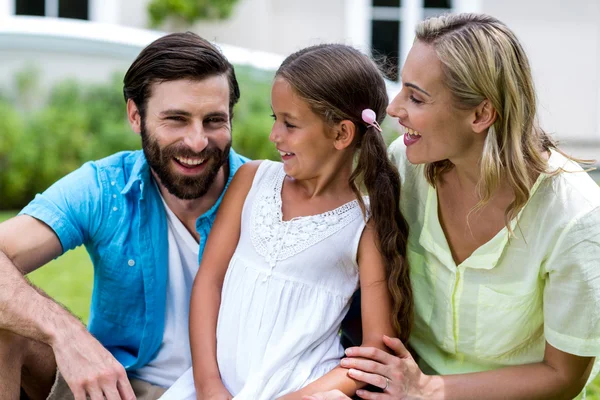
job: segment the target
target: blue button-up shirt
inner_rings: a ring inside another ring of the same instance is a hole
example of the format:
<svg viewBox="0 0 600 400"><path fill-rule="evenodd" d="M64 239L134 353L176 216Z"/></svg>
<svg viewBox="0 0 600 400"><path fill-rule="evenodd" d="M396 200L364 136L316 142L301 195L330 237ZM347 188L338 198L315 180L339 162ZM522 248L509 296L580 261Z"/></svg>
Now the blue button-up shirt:
<svg viewBox="0 0 600 400"><path fill-rule="evenodd" d="M143 151L121 152L98 161L88 163L58 181L28 204L21 212L42 221L54 230L60 241L64 252L84 244L94 265L94 283L88 329L129 371L141 368L154 358L162 342L164 328L168 266L168 232L165 210ZM200 236L199 263L202 256L207 237L222 199L222 193L214 206L196 220L196 228ZM228 187L235 172L247 159L231 150L229 157L229 177L225 188Z"/></svg>

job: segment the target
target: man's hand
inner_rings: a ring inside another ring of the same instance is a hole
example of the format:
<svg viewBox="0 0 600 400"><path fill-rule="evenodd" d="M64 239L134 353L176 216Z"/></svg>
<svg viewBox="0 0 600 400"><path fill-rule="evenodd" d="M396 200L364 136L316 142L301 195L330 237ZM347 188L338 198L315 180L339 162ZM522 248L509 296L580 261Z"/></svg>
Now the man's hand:
<svg viewBox="0 0 600 400"><path fill-rule="evenodd" d="M135 400L135 395L123 367L83 326L64 329L52 344L58 369L73 393L75 400L86 400L88 396L92 400Z"/></svg>

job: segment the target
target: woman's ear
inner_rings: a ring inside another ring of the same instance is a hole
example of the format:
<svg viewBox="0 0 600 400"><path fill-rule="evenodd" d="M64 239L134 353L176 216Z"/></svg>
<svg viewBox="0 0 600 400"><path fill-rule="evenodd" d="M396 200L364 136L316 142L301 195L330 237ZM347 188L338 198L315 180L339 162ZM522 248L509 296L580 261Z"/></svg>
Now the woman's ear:
<svg viewBox="0 0 600 400"><path fill-rule="evenodd" d="M339 123L338 123L334 129L335 134L334 147L339 150L342 150L348 147L353 143L356 133L356 126L352 121L348 120L343 120Z"/></svg>
<svg viewBox="0 0 600 400"><path fill-rule="evenodd" d="M474 132L479 133L486 132L489 127L493 125L497 118L497 113L495 109L489 100L485 99L477 106L474 113L474 117L471 124Z"/></svg>
<svg viewBox="0 0 600 400"><path fill-rule="evenodd" d="M127 114L129 123L131 127L135 133L140 134L141 132L141 116L138 107L132 99L127 99Z"/></svg>

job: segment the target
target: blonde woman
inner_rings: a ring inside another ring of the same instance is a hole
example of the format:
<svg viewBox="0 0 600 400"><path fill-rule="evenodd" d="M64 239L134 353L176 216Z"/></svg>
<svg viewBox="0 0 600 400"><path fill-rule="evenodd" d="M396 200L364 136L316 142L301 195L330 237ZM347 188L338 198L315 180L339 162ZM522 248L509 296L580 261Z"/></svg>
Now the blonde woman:
<svg viewBox="0 0 600 400"><path fill-rule="evenodd" d="M580 166L561 153L536 123L536 101L528 59L515 36L505 25L490 16L461 14L430 19L417 26L417 38L402 71L403 90L388 107L388 114L399 121L405 134L390 147L391 156L400 171L402 182L401 209L409 225L408 255L415 300L415 319L410 345L417 356L413 357L398 339L383 338L396 355L372 348L349 348L342 363L352 378L381 388L382 394L360 389L358 396L365 399L571 399L577 396L591 377L595 359L600 355L600 189ZM347 398L333 391L313 396L314 400Z"/></svg>

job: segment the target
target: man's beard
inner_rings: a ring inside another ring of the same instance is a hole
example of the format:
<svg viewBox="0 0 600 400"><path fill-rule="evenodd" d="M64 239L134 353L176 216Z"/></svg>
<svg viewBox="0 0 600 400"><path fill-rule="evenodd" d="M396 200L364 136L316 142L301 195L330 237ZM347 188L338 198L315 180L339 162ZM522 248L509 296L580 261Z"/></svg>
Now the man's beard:
<svg viewBox="0 0 600 400"><path fill-rule="evenodd" d="M180 199L187 200L197 199L205 195L213 184L218 173L222 166L227 163L231 145L231 139L227 144L223 150L215 147L208 147L198 154L182 144L174 144L161 148L152 133L148 133L144 123L142 123L141 132L143 152L149 165L169 193ZM204 171L198 175L194 176L187 176L176 173L172 168L170 164L174 162L174 157L183 158L200 158L204 159Z"/></svg>

